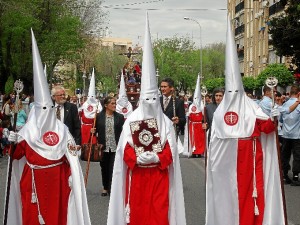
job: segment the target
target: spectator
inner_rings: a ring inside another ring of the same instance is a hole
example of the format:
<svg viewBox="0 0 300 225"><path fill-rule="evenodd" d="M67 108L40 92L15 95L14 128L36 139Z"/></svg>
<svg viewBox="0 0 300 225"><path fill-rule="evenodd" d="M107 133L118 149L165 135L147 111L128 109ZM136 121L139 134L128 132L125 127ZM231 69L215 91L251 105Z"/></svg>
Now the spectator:
<svg viewBox="0 0 300 225"><path fill-rule="evenodd" d="M176 127L176 131L178 136L179 129L180 130L185 126L186 120L184 104L183 100L179 99L174 96L174 81L170 78L164 78L161 82L160 86L162 94L160 98L161 107L162 107L164 113L173 123Z"/></svg>
<svg viewBox="0 0 300 225"><path fill-rule="evenodd" d="M100 162L102 178L103 189L101 195L105 196L109 195L111 189L111 185L113 170L114 163L116 150L124 122L124 116L116 112L116 101L114 97L107 96L104 100L104 109L97 115L96 122L96 132L98 135L98 143L103 145L103 158L101 162Z"/></svg>
<svg viewBox="0 0 300 225"><path fill-rule="evenodd" d="M300 170L300 108L299 104L300 100L300 88L296 85L292 85L290 92L290 97L288 101L284 103L280 109L281 115L281 121L283 125L282 128L282 135L284 139L282 149L282 165L284 180L287 184L291 183L291 185L296 186L300 186L299 176ZM291 168L290 164L291 154L293 154L293 161L292 165L293 179L291 180L288 175L288 172Z"/></svg>

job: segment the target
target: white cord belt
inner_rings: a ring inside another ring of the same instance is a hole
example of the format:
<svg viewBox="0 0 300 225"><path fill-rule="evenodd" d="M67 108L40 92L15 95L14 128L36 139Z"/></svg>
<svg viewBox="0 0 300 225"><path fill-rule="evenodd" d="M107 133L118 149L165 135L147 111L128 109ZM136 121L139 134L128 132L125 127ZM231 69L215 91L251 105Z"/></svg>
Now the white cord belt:
<svg viewBox="0 0 300 225"><path fill-rule="evenodd" d="M158 164L154 165L137 165L138 167L145 168L153 168L158 166Z"/></svg>
<svg viewBox="0 0 300 225"><path fill-rule="evenodd" d="M30 164L28 161L27 163L31 170L32 180L32 190L31 203L37 203L38 211L38 218L40 225L45 224L45 222L42 216L40 211L40 207L37 194L36 187L35 179L34 170L39 169L46 169L58 166L64 163L66 161L62 161L60 162L44 166Z"/></svg>
<svg viewBox="0 0 300 225"><path fill-rule="evenodd" d="M254 200L254 213L255 215L259 215L259 211L256 200L257 200L258 194L257 195L256 179L256 138L253 138L253 143L252 141L253 145L253 191L252 196Z"/></svg>

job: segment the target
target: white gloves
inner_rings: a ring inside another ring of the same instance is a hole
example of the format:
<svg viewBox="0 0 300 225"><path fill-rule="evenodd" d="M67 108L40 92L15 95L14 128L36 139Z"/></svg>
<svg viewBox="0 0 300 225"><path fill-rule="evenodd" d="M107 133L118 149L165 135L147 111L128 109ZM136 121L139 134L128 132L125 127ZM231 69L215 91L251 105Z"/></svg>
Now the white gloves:
<svg viewBox="0 0 300 225"><path fill-rule="evenodd" d="M18 134L16 132L12 131L11 130L8 137L8 141L12 143L16 143L17 142Z"/></svg>
<svg viewBox="0 0 300 225"><path fill-rule="evenodd" d="M146 152L141 153L137 158L137 164L145 165L146 164L157 163L159 162L159 158L157 154L153 152L146 151Z"/></svg>
<svg viewBox="0 0 300 225"><path fill-rule="evenodd" d="M270 115L272 122L274 119L274 117L278 117L280 114L278 107L275 107L271 109L271 115Z"/></svg>

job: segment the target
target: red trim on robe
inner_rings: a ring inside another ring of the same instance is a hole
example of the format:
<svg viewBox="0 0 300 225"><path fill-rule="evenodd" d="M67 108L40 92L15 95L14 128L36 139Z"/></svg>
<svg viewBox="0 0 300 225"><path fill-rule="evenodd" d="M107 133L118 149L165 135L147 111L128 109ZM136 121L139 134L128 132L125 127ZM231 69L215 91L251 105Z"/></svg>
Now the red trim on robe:
<svg viewBox="0 0 300 225"><path fill-rule="evenodd" d="M169 221L168 217L169 211L169 174L168 167L172 162L172 152L167 141L162 152L158 153L158 155L160 162L157 167L147 168L138 167L136 164L136 155L134 149L127 143L124 150L124 160L128 167L128 171L132 170L130 193L130 225L169 225ZM128 176L129 172L127 172L126 185L126 202L127 204L128 188L128 182L129 180Z"/></svg>
<svg viewBox="0 0 300 225"><path fill-rule="evenodd" d="M263 167L263 153L260 141L256 138L256 171L255 169L256 177L256 185L258 197L257 197L256 201L259 211L259 215L255 216L254 211L254 200L252 196L253 190L253 168L254 170L253 161L253 140L239 140L238 143L237 170L238 197L239 201L239 224L244 225L262 225L263 222L265 202L264 201L264 190ZM273 123L270 119L266 121L261 120L257 119L255 126L254 131L251 137L259 137L261 132L268 133L275 131L275 127Z"/></svg>
<svg viewBox="0 0 300 225"><path fill-rule="evenodd" d="M81 119L84 124L81 125L81 144L85 144L90 143L89 140L90 140L91 132L90 132L93 126L94 120L95 119L86 118L84 115L83 111L81 111L80 116L81 114ZM93 144L97 143L97 138L94 134L93 140Z"/></svg>
<svg viewBox="0 0 300 225"><path fill-rule="evenodd" d="M41 213L46 224L57 225L66 225L67 223L68 202L69 196L71 190L68 181L71 174L70 166L65 156L58 160L48 160L37 154L25 141L21 141L16 147L13 158L16 159L21 159L24 155L30 164L44 166L64 161L66 162L61 165L46 169L38 169L34 170L35 180L37 192ZM31 203L32 185L32 179L31 170L29 166L25 164L20 184L22 207L22 213L23 225L40 225L38 218L38 211L37 204Z"/></svg>
<svg viewBox="0 0 300 225"><path fill-rule="evenodd" d="M203 119L202 113L191 113L189 117L189 136L192 150L193 149L195 145L195 150L191 153L194 154L203 154L205 150L206 144L205 130L202 127L202 117Z"/></svg>

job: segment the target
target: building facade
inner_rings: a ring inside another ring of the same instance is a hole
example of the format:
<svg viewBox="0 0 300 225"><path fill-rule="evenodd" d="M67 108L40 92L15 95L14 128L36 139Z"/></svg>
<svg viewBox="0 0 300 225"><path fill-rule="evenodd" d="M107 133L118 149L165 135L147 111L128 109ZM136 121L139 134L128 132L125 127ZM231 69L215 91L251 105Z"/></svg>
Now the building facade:
<svg viewBox="0 0 300 225"><path fill-rule="evenodd" d="M284 13L284 4L282 0L228 0L228 10L234 31L235 35L235 40L237 47L238 56L240 65L240 69L242 76L256 76L265 69L268 64L279 63L281 59L274 53L276 53L273 47L269 44L270 36L268 33L268 29L269 21L274 17L276 17ZM282 62L284 62L286 58L282 57Z"/></svg>

